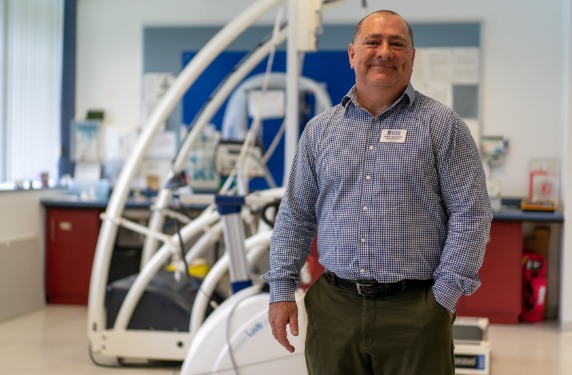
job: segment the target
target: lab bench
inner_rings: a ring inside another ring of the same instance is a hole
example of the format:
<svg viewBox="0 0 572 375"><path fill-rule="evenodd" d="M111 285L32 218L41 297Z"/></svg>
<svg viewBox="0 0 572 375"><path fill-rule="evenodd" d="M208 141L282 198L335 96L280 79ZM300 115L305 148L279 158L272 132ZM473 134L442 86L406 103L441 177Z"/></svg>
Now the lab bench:
<svg viewBox="0 0 572 375"><path fill-rule="evenodd" d="M494 213L489 239L486 249L483 265L479 272L481 286L472 296L462 296L457 305L457 315L462 316L485 317L492 323L498 323L515 324L519 322L522 308L522 264L524 247L523 228L525 224L546 225L564 222L564 216L562 212L545 212L523 211L510 203ZM548 288L554 290L558 287L557 277L549 281ZM560 254L553 254L557 261ZM556 275L557 269L553 267L552 272ZM552 297L558 293L551 293Z"/></svg>
<svg viewBox="0 0 572 375"><path fill-rule="evenodd" d="M461 297L457 307L458 316L488 317L491 323L518 323L522 304L523 223L562 223L564 219L562 212L526 212L511 206L504 206L501 210L494 213L492 225L483 265L479 273L482 285L473 295ZM50 198L41 201L45 209L46 219L46 295L49 303L87 304L91 269L101 223L100 214L106 210L107 201L84 201L69 199ZM119 234L109 276L110 280L119 278L137 272L140 253L121 259L122 246ZM140 220L144 220L150 205L150 201L131 201L126 205L125 216L138 214ZM136 242L123 247L135 252L138 246Z"/></svg>
<svg viewBox="0 0 572 375"><path fill-rule="evenodd" d="M101 222L100 216L107 208L107 200L82 200L70 195L60 195L41 200L45 213L46 281L46 298L48 303L61 304L87 304L93 260L98 239ZM144 236L119 226L114 245L108 278L108 283L137 273L139 269ZM150 215L150 206L155 202L147 197L142 199L128 199L122 216L146 226ZM189 216L197 215L206 207L195 205L182 207ZM165 230L170 230L167 223Z"/></svg>
<svg viewBox="0 0 572 375"><path fill-rule="evenodd" d="M93 260L98 239L101 222L100 216L105 210L107 206L107 200L80 200L74 197L62 196L41 200L45 213L46 281L46 296L48 303L63 304L87 304ZM144 238L138 234L120 227L115 241L108 278L108 283L118 279L138 272ZM122 216L146 225L149 215L150 200L129 200Z"/></svg>

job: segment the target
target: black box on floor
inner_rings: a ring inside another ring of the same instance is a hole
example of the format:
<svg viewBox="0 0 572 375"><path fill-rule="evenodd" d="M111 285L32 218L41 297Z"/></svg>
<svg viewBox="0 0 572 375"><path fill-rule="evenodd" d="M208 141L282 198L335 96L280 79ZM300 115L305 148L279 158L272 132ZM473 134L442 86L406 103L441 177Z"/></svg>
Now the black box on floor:
<svg viewBox="0 0 572 375"><path fill-rule="evenodd" d="M200 287L201 279L182 276L179 282L175 278L173 272L161 269L150 282L139 302L128 325L128 329L175 331L188 331L191 313L193 304ZM113 328L118 313L127 293L138 275L133 275L114 281L108 285L106 293L106 307L107 329ZM217 293L210 298L219 304L223 300ZM206 316L212 312L212 308L208 306Z"/></svg>

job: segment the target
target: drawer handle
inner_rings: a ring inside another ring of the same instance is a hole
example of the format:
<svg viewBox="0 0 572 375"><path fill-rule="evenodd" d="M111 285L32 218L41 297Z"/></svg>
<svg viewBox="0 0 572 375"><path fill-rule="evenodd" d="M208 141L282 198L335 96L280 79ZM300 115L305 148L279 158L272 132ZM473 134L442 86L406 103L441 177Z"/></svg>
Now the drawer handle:
<svg viewBox="0 0 572 375"><path fill-rule="evenodd" d="M72 229L72 225L71 222L67 221L63 221L59 223L59 229L63 231L70 231Z"/></svg>

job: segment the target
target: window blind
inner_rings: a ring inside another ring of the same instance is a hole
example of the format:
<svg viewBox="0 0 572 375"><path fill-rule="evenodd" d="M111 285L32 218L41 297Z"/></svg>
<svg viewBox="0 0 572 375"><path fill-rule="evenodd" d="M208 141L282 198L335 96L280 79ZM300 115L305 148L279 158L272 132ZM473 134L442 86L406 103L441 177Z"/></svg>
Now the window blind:
<svg viewBox="0 0 572 375"><path fill-rule="evenodd" d="M57 167L60 150L60 110L64 0L4 0L4 74L3 90L4 100L3 122L4 128L4 145L3 149L4 171L4 180L38 180L40 172L46 172L53 177L57 177Z"/></svg>

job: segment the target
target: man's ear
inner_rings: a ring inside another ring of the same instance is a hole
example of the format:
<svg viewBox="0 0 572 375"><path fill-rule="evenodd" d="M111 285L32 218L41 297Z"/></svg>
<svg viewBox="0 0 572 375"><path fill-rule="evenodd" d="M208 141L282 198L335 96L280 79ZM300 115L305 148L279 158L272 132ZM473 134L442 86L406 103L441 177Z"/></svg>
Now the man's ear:
<svg viewBox="0 0 572 375"><path fill-rule="evenodd" d="M348 57L351 70L352 69L354 68L353 61L353 60L355 53L353 42L348 45Z"/></svg>

